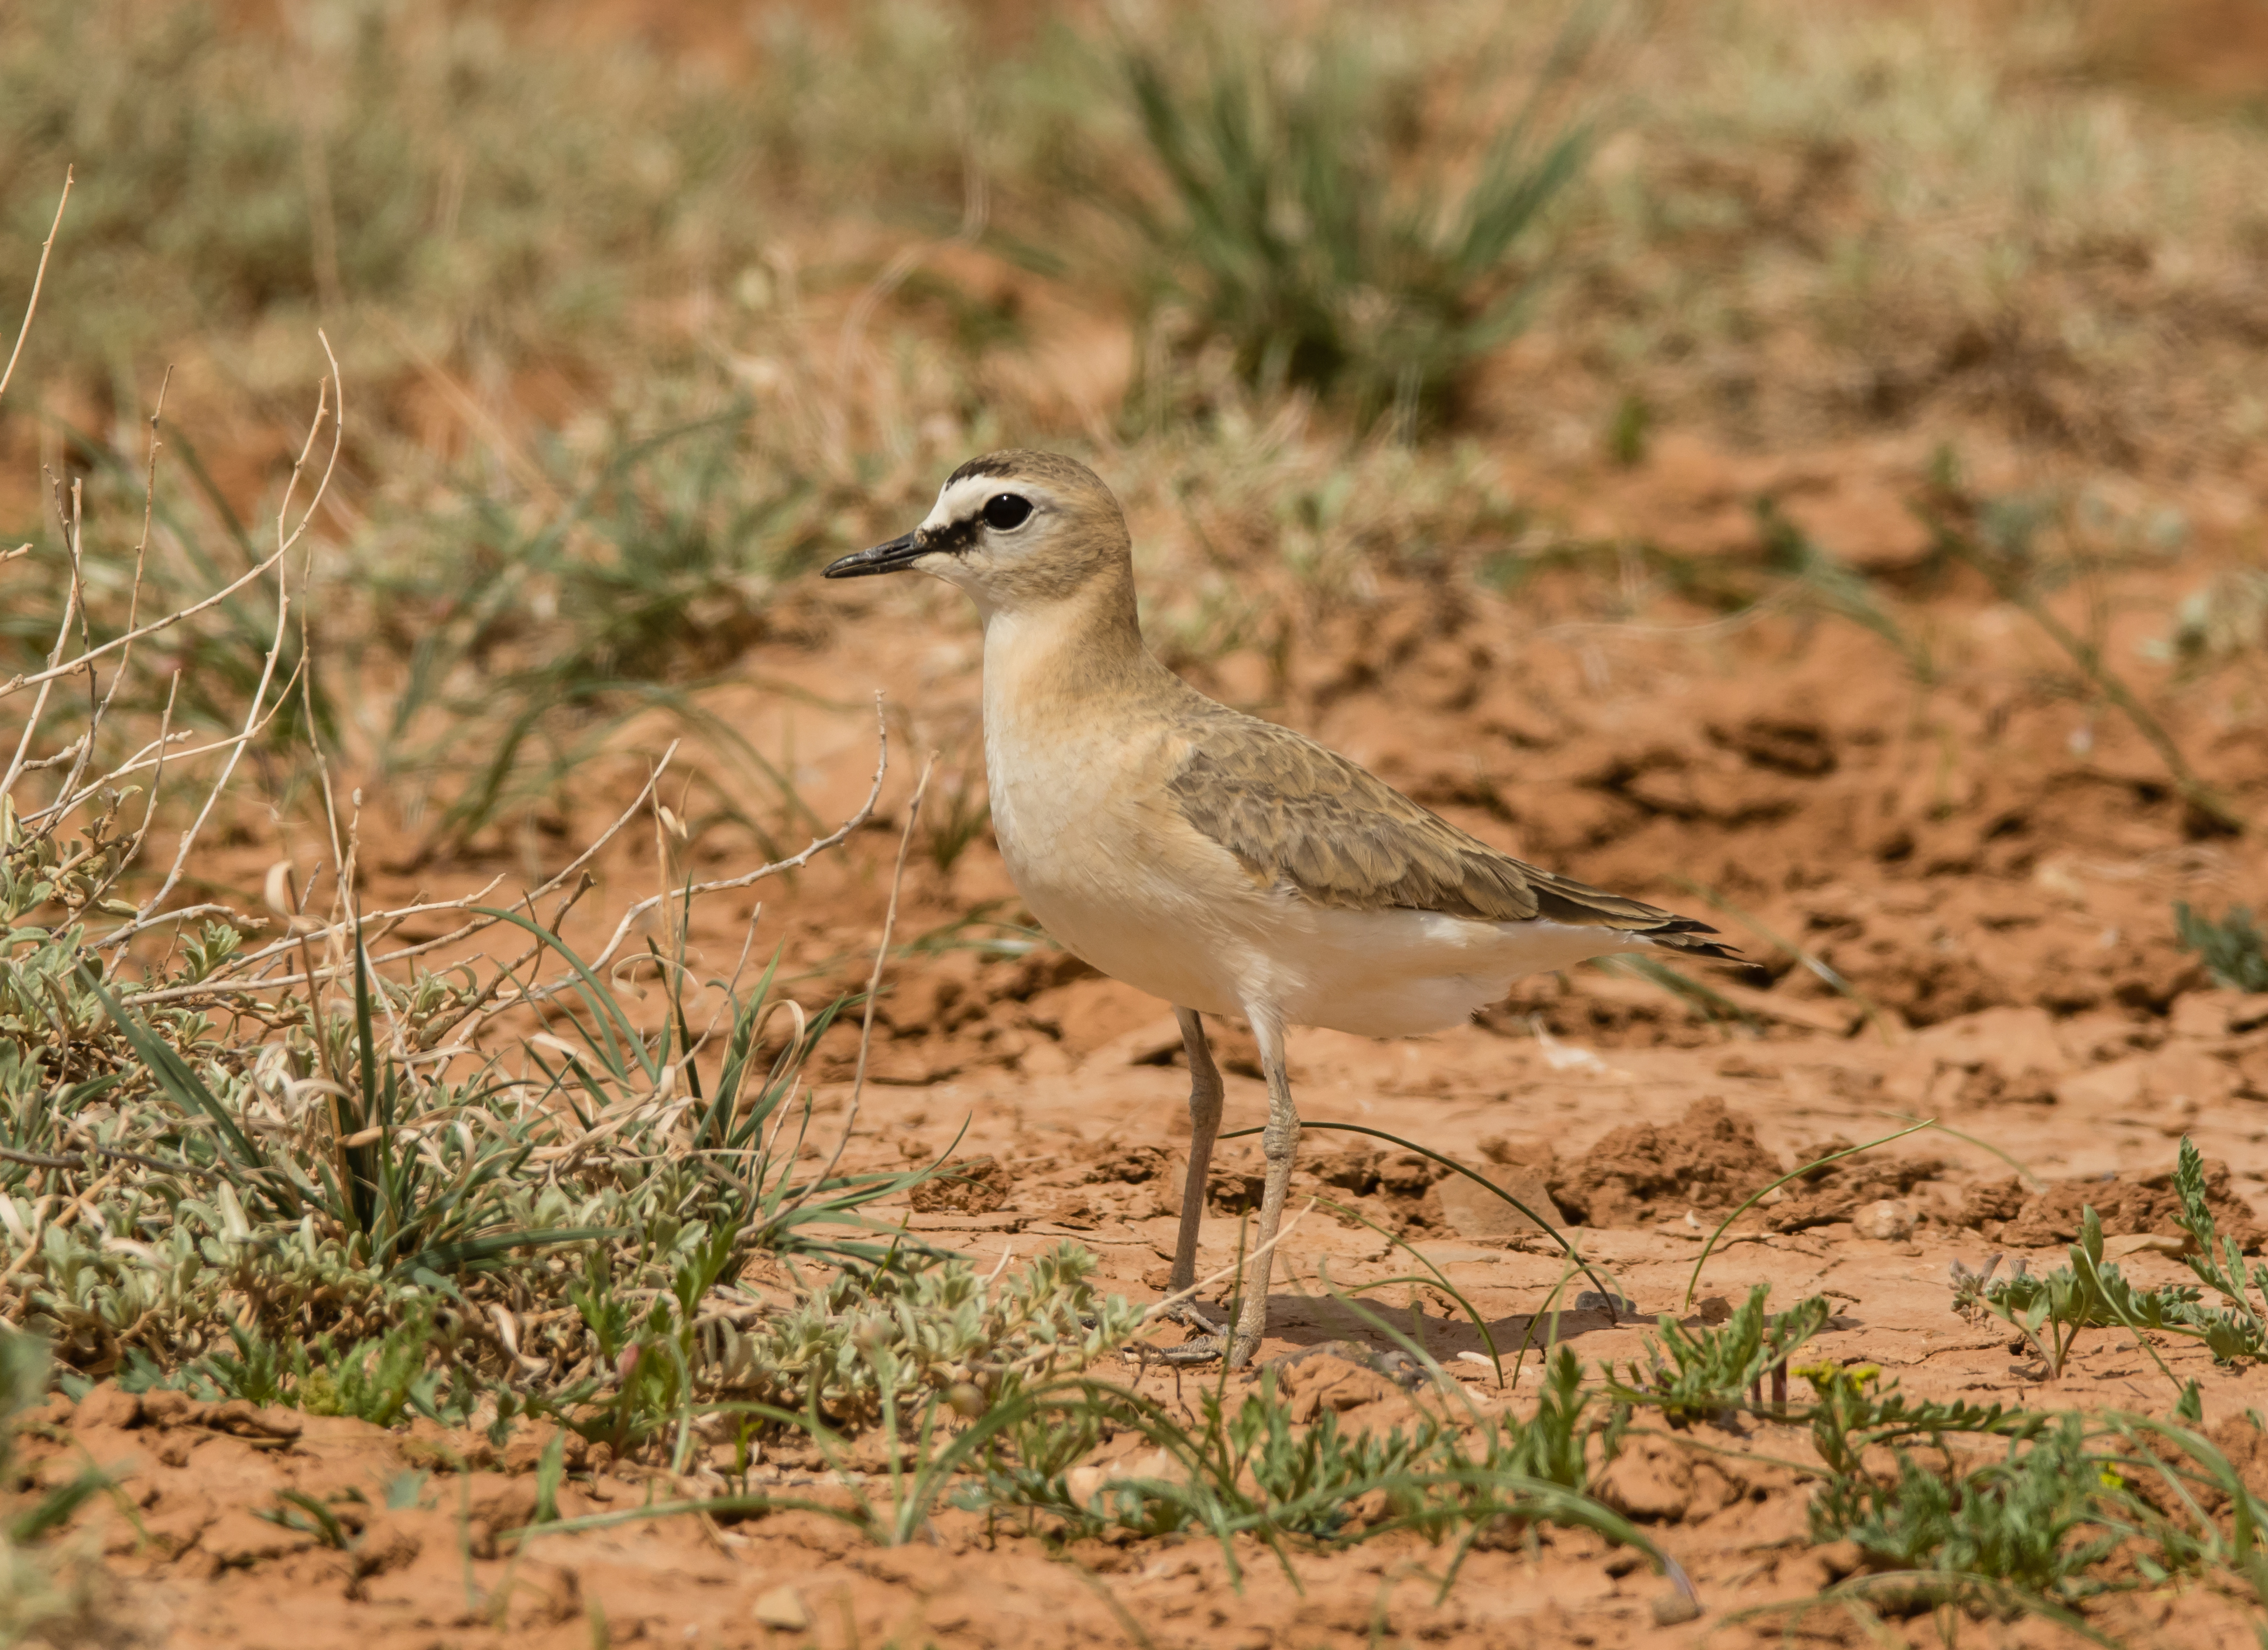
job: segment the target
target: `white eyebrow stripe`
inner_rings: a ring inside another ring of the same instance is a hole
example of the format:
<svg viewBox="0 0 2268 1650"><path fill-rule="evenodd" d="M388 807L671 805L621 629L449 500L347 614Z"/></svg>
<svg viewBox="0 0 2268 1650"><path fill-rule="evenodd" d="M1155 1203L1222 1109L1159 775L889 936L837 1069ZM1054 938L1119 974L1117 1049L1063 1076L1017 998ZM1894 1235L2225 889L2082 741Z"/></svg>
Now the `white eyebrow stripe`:
<svg viewBox="0 0 2268 1650"><path fill-rule="evenodd" d="M941 488L936 505L921 525L923 530L933 531L975 517L990 497L1003 489L998 477L970 476Z"/></svg>
<svg viewBox="0 0 2268 1650"><path fill-rule="evenodd" d="M921 530L932 534L940 527L973 519L997 493L1012 490L999 476L963 476L958 481L950 481L937 490L937 502L921 523Z"/></svg>

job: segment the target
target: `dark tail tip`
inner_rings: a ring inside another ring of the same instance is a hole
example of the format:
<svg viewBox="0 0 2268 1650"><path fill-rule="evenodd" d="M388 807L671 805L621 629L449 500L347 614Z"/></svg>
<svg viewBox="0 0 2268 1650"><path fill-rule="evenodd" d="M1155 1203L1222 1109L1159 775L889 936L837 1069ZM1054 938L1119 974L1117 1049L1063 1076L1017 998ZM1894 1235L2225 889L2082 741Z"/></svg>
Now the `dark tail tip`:
<svg viewBox="0 0 2268 1650"><path fill-rule="evenodd" d="M1719 932L1714 927L1692 918L1680 917L1645 932L1645 937L1661 946L1687 955L1727 962L1740 967L1753 967L1736 947L1704 937Z"/></svg>

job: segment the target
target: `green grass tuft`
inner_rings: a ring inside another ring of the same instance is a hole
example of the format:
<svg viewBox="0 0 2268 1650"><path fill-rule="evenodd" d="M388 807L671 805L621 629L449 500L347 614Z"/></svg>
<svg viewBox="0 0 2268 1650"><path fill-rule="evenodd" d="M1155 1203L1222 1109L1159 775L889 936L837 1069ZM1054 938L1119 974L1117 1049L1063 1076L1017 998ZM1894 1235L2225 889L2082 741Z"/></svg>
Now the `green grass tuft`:
<svg viewBox="0 0 2268 1650"><path fill-rule="evenodd" d="M2268 991L2268 934L2259 927L2250 905L2231 905L2219 920L2210 918L2182 901L2173 906L2176 938L2182 949L2200 956L2215 984L2225 989L2254 992Z"/></svg>
<svg viewBox="0 0 2268 1650"><path fill-rule="evenodd" d="M1461 188L1440 161L1416 151L1424 122L1425 78L1382 67L1374 42L1342 28L1294 42L1213 26L1163 50L1128 41L1118 62L1149 157L1164 182L1163 204L1126 207L1160 265L1160 296L1183 306L1189 345L1218 339L1229 349L1238 374L1263 391L1301 388L1344 403L1364 424L1390 414L1405 427L1449 409L1477 361L1520 331L1532 313L1536 265L1521 249L1546 210L1580 172L1589 142L1584 128L1543 132L1542 89L1474 142L1479 152Z"/></svg>

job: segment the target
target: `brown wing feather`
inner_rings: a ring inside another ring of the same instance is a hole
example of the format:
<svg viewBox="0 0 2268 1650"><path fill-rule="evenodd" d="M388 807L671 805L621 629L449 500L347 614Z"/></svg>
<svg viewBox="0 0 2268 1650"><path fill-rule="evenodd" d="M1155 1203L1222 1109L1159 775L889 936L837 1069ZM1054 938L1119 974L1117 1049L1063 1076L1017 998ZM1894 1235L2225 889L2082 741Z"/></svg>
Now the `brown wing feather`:
<svg viewBox="0 0 2268 1650"><path fill-rule="evenodd" d="M1713 957L1734 954L1699 936L1717 932L1704 924L1551 873L1504 855L1399 793L1358 765L1287 729L1223 710L1203 721L1167 787L1183 817L1262 879L1288 883L1320 904L1356 910L1413 909L1484 920L1518 921L1537 918L1631 932L1681 950Z"/></svg>

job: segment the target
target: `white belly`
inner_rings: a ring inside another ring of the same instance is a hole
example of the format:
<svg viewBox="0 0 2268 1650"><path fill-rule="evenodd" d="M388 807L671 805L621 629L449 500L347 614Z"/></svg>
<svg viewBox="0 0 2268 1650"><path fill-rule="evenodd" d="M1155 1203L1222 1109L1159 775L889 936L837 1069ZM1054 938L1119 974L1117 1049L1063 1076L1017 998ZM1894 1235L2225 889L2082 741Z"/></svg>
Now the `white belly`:
<svg viewBox="0 0 2268 1650"><path fill-rule="evenodd" d="M1257 984L1278 1005L1286 1020L1378 1037L1411 1035L1457 1025L1502 997L1514 982L1533 973L1559 970L1609 952L1651 948L1610 930L1546 922L1493 923L1405 910L1364 911L1318 908L1292 895L1284 903L1295 907L1275 924Z"/></svg>

